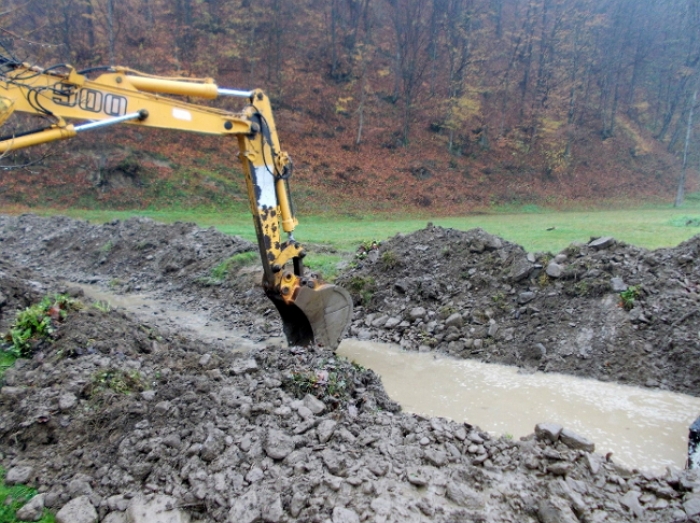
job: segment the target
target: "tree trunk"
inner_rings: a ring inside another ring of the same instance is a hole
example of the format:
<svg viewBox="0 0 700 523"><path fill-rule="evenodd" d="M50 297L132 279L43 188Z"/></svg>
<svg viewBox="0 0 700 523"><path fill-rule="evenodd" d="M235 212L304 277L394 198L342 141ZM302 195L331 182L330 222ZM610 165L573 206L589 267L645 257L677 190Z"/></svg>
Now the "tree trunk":
<svg viewBox="0 0 700 523"><path fill-rule="evenodd" d="M692 130L694 109L697 98L698 90L696 89L693 94L692 100L688 117L686 135L684 148L682 169L676 196L674 203L674 207L679 207L684 202L684 196L686 177L687 160L689 144Z"/></svg>

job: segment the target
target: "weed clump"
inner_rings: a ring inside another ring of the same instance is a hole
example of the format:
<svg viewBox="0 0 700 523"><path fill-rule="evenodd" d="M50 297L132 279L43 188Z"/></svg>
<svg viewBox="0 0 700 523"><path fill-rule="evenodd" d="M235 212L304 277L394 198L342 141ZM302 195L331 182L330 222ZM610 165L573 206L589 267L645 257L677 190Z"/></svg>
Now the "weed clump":
<svg viewBox="0 0 700 523"><path fill-rule="evenodd" d="M4 349L14 357L30 357L42 342L50 341L59 324L64 321L69 311L81 307L78 302L65 295L56 294L52 296L46 296L40 302L17 313L15 321L8 332L2 336L7 345Z"/></svg>

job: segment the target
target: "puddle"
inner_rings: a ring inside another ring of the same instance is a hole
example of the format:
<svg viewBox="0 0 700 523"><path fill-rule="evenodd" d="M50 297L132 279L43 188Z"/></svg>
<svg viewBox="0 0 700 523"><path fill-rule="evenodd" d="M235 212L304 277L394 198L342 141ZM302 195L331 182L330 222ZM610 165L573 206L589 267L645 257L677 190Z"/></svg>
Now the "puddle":
<svg viewBox="0 0 700 523"><path fill-rule="evenodd" d="M595 442L597 452L604 454L612 452L614 461L627 467L662 473L667 466L683 469L687 455L688 428L700 413L700 398L674 393L601 382L557 374L519 374L516 368L451 358L427 353L404 352L396 346L355 340L343 340L337 353L379 373L390 397L401 404L405 411L430 416L439 416L476 425L495 435L511 434L515 439L530 434L538 422L555 422Z"/></svg>

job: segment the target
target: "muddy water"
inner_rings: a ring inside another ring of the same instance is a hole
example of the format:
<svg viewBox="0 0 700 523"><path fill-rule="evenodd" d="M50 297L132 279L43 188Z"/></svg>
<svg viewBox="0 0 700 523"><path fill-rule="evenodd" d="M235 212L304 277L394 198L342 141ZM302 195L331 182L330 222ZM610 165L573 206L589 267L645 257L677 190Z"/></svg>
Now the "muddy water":
<svg viewBox="0 0 700 523"><path fill-rule="evenodd" d="M554 374L520 374L516 368L442 357L427 353L404 352L394 345L344 340L337 353L379 373L389 395L409 412L449 418L474 424L496 435L509 434L517 438L533 433L536 423L546 421L555 422L580 434L595 442L597 452L604 454L612 452L614 461L627 467L661 473L667 466L683 468L687 453L688 428L700 413L700 399L684 395L601 382Z"/></svg>

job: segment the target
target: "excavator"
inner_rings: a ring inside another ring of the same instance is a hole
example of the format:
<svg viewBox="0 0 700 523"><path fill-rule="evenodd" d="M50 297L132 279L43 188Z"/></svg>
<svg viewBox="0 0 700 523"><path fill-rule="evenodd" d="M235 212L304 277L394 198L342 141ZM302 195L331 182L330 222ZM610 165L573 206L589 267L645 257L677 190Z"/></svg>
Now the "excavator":
<svg viewBox="0 0 700 523"><path fill-rule="evenodd" d="M44 117L45 125L33 130L0 137L0 154L53 141L71 139L83 133L121 124L236 137L263 269L262 287L279 312L289 346L321 345L334 351L346 331L352 315L352 301L347 291L338 286L324 282L317 274L305 272L303 261L307 251L292 235L298 224L289 188L293 167L290 156L281 149L270 101L262 90L239 90L219 87L213 79L157 76L118 66L108 66L78 71L68 63L45 68L0 56L0 126L16 111ZM194 98L213 100L221 97L233 97L248 101L239 113L189 101Z"/></svg>

